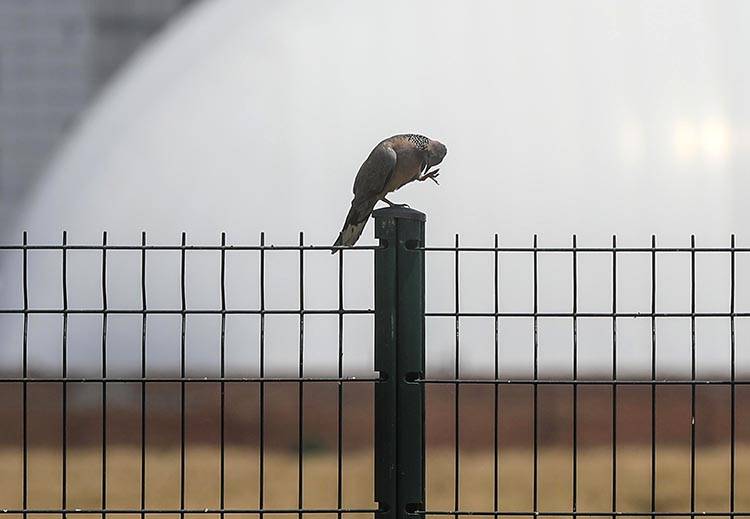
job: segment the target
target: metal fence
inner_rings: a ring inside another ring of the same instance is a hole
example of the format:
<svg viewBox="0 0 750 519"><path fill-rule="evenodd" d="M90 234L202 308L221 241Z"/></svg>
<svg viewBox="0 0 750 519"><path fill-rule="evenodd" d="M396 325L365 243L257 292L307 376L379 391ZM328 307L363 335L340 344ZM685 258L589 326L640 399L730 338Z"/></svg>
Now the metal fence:
<svg viewBox="0 0 750 519"><path fill-rule="evenodd" d="M313 310L305 307L305 256L312 251L328 251L331 247L303 245L303 236L297 246L270 246L261 234L259 246L229 246L223 234L219 246L187 246L184 233L178 246L147 245L145 233L139 246L109 245L106 232L100 245L70 245L65 234L60 245L30 245L24 233L22 245L1 245L0 251L21 254L23 307L0 309L0 314L21 316L23 332L20 374L1 377L1 386L18 388L20 395L19 424L8 420L0 427L20 430L18 449L21 459L16 478L1 485L20 489L16 502L0 502L1 515L136 514L210 514L281 515L329 514L340 518L352 514L373 514L380 518L453 515L510 516L750 516L750 509L736 506L739 498L747 499L748 489L738 486L738 473L747 473L749 459L738 456L739 432L738 392L750 382L736 374L738 347L736 321L750 316L750 312L736 312L736 258L750 249L737 247L733 236L728 247L699 248L693 239L689 247L658 247L654 237L650 247L619 247L614 237L609 248L578 247L574 236L571 247L539 247L535 236L532 247L500 247L497 236L491 247L461 247L457 238L453 247L426 247L424 214L409 209L391 208L374 212L378 246L355 247L360 251L373 251L375 274L374 308L344 308L344 261L350 250L337 255L338 307ZM161 384L179 384L179 504L172 507L149 507L147 463L147 388ZM77 383L101 386L100 507L80 508L69 503L69 386ZM191 507L186 481L186 388L204 383L218 386L218 499L214 507ZM231 507L226 498L225 390L231 383L257 387L258 434L255 467L258 473L257 506ZM662 385L689 389L689 507L666 510L659 506L657 416L662 411L656 398ZM140 388L140 412L136 442L139 455L139 504L128 507L111 506L108 500L108 423L108 390L110 384L132 384ZM304 448L305 392L313 383L336 385L335 507L306 507L304 465L310 456ZM33 506L29 489L31 444L29 439L30 387L41 383L61 387L61 412L59 506ZM727 487L725 506L713 510L698 507L698 466L696 456L696 392L699 385L728 388L727 464L723 469ZM609 416L611 428L608 456L610 507L594 509L580 506L580 393L583 387L606 387L609 391L607 405L595 411ZM624 508L618 499L620 402L622 387L643 387L650 397L643 403L649 413L648 494L639 509ZM268 412L267 387L279 384L296 385L296 481L284 481L289 494L295 494L296 506L278 507L266 503L268 441L264 420ZM540 436L543 432L539 396L544 387L563 387L570 391L569 506L555 509L543 506ZM371 502L348 506L345 498L344 387L355 384L373 387L373 490ZM530 389L531 439L527 467L531 474L528 507L506 506L502 489L503 456L501 430L504 421L503 392L517 385ZM468 387L487 387L491 392L492 410L480 419L492 425L491 443L485 454L491 467L488 506L464 505L461 439L470 425L461 417ZM430 387L449 387L453 419L436 426L452 430L451 506L444 506L448 496L430 495L427 408L432 397ZM186 369L186 322L189 315L214 315L221 319L220 372L215 377L189 376ZM239 377L226 375L225 340L227 316L256 314L259 319L259 376ZM71 376L68 367L68 320L77 313L101 316L101 376ZM305 320L310 315L328 315L338 317L337 376L307 377L304 364ZM29 373L28 338L31 318L39 313L62 317L61 376L37 376ZM147 372L147 330L154 315L174 315L180 319L180 375L155 377ZM140 374L126 377L111 375L107 358L108 320L117 314L140 316ZM186 256L196 251L216 251L220 256L221 295L219 308L195 309L186 305ZM266 319L273 314L298 317L298 359L296 376L266 376ZM696 318L724 318L729 324L729 376L722 378L697 376ZM493 377L483 378L461 376L460 358L461 326L469 318L489 318L494 325ZM690 378L657 377L657 323L679 318L690 320ZM533 308L527 312L501 312L499 266L503 254L530 253L533 264ZM686 312L666 312L657 310L657 258L664 254L677 254L690 256L690 309ZM173 251L180 254L180 308L169 309L149 308L146 287L147 256L155 251ZM650 323L650 377L637 380L618 376L618 325L624 319L647 319ZM696 311L696 255L711 253L729 257L729 311ZM100 251L101 309L71 308L68 296L68 253L77 250ZM548 317L572 321L572 377L541 377L539 322ZM259 256L260 305L256 308L232 308L227 305L225 272L227 254L249 250ZM532 377L501 377L500 335L503 319L530 318L533 328ZM646 255L650 261L650 312L624 312L617 309L617 261L627 254ZM611 324L611 374L594 379L579 376L579 321L587 318L608 320ZM39 308L29 305L28 256L31 251L53 251L61 256L62 308ZM486 281L494 293L494 309L487 312L463 311L459 299L460 258L473 253L491 256L495 275ZM539 311L538 260L543 254L564 254L570 258L572 311ZM344 317L350 315L374 315L374 376L344 376ZM298 252L299 307L283 310L266 308L265 266L277 251ZM611 257L611 309L600 312L579 312L579 258L585 254ZM108 304L108 258L119 250L139 253L141 309L115 308ZM425 255L452 254L455 298L452 311L425 311ZM425 328L431 319L451 319L454 323L453 375L430 377L424 365L431 346L425 343Z"/></svg>

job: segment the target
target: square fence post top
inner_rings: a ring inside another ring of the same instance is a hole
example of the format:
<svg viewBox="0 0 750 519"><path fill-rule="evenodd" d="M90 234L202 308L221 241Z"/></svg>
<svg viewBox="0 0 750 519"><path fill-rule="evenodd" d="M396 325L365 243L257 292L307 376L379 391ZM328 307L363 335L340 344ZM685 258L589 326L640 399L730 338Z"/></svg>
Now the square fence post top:
<svg viewBox="0 0 750 519"><path fill-rule="evenodd" d="M375 210L372 214L375 219L387 218L416 220L422 222L426 222L426 214L419 211L408 207L398 206L394 206L392 207L388 207Z"/></svg>

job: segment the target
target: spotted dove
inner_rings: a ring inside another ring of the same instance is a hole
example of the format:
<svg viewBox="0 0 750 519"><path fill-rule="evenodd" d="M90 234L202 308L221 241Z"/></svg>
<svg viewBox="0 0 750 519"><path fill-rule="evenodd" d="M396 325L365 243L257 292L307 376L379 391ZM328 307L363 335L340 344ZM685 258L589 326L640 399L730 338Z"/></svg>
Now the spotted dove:
<svg viewBox="0 0 750 519"><path fill-rule="evenodd" d="M392 206L397 205L386 199L386 195L415 180L423 181L429 178L437 183L438 169L427 171L432 167L440 164L447 152L446 146L439 142L417 134L399 134L386 139L379 143L371 152L360 168L355 180L353 188L354 197L343 227L333 247L355 245L362 232L376 203L381 200ZM332 249L333 254L340 249Z"/></svg>

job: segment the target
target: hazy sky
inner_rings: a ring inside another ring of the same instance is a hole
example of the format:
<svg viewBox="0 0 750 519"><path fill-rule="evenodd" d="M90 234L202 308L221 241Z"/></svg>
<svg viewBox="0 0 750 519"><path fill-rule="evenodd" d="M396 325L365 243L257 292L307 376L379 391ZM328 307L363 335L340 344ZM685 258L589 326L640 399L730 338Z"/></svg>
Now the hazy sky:
<svg viewBox="0 0 750 519"><path fill-rule="evenodd" d="M428 213L427 243L452 244L456 232L464 245L491 245L495 232L505 245L528 245L536 232L542 245L567 245L575 232L581 246L609 245L615 232L621 245L648 245L654 232L662 245L687 245L693 232L699 245L728 245L730 232L737 232L738 246L750 244L747 170L750 165L750 67L747 62L749 3L738 1L371 1L261 2L218 0L200 3L152 44L112 85L69 138L5 242L19 242L21 229L28 229L31 243L57 242L66 228L71 243L98 242L106 228L110 243L139 243L141 230L148 231L150 243L176 244L185 229L189 243L218 243L220 231L227 231L230 243L256 243L262 229L270 243L295 243L302 229L307 243L328 244L335 239L348 207L354 174L374 144L391 134L415 131L443 141L450 150L440 173L441 186L418 182L391 197ZM461 305L464 310L492 310L492 257L467 254L461 264ZM570 256L555 256L540 261L540 311L570 311ZM689 257L659 257L659 309L689 309ZM649 258L619 259L618 309L649 310ZM701 258L697 304L708 312L728 310L728 257ZM503 311L529 311L531 256L518 254L501 262ZM581 310L610 311L610 256L581 260ZM328 309L336 306L336 260L322 252L307 259L306 305ZM32 305L51 308L60 304L59 253L30 257ZM297 306L297 255L280 253L268 266L268 307ZM208 308L218 305L218 254L190 258L189 306ZM176 308L179 255L155 254L149 260L150 305ZM99 306L98 256L82 254L70 259L70 306ZM122 254L109 269L110 307L139 307L138 256ZM494 342L492 320L462 320L462 361L468 370L486 368ZM621 322L620 365L634 372L649 367L650 323L646 319ZM541 323L543 370L569 370L571 344L569 319ZM503 365L509 372L530 367L530 320L510 319L502 325ZM726 371L729 347L727 320L700 321L699 353L706 369ZM582 368L607 369L611 351L610 320L581 323ZM689 359L689 319L660 325L660 360L668 371L684 370ZM372 307L372 253L361 252L347 259L347 307ZM452 310L453 300L451 255L428 256L428 310ZM140 318L112 318L111 359L117 369L137 365ZM257 306L257 253L233 258L230 307ZM195 369L217 364L218 319L192 319L188 340ZM309 366L318 368L335 357L336 318L307 321ZM271 323L269 366L294 365L297 348L296 318ZM250 318L232 323L232 367L251 369L257 354L257 322ZM347 366L371 366L371 318L347 318ZM173 366L179 320L165 318L150 328L154 366ZM94 366L102 319L89 317L70 324L82 368ZM41 366L59 355L59 317L35 319L33 354ZM434 365L452 362L453 321L432 318L428 322L428 357ZM19 257L5 254L2 305L19 306ZM7 345L0 358L14 364L20 352L19 318L2 316L0 324ZM738 256L737 312L750 310L750 257ZM750 341L750 325L738 322L738 341ZM372 223L364 232L363 243L372 243Z"/></svg>

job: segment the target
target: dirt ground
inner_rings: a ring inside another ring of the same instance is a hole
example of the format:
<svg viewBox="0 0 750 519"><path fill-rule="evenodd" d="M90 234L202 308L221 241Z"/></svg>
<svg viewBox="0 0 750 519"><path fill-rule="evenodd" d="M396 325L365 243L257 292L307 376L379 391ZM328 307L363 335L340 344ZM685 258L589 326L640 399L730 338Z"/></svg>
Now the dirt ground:
<svg viewBox="0 0 750 519"><path fill-rule="evenodd" d="M729 510L730 462L728 445L697 449L695 510L713 512ZM690 451L685 447L659 446L657 455L656 510L676 512L690 510ZM650 512L650 448L637 446L618 449L616 508L621 511ZM220 470L218 449L205 446L190 447L186 452L184 505L188 509L218 508L220 504ZM538 462L538 506L540 511L570 511L572 506L572 465L570 448L540 448ZM578 486L577 507L578 511L610 511L612 506L611 452L604 447L582 449L578 456ZM140 449L117 446L107 450L106 505L108 509L140 509ZM101 450L93 448L73 448L67 454L67 508L102 508ZM151 448L147 451L145 507L151 509L180 507L180 451L176 448ZM500 453L498 494L501 511L532 510L533 455L531 450L509 449ZM464 510L494 510L493 453L473 450L459 453L459 509ZM259 457L256 449L228 446L225 455L225 508L258 508ZM35 448L29 452L28 504L31 509L58 508L61 504L61 459L59 450ZM303 506L311 508L336 508L338 487L336 452L319 451L305 454L303 462ZM293 453L270 451L265 454L264 508L298 508L298 456ZM370 449L344 452L342 487L343 508L373 508L373 456ZM427 453L427 510L454 510L455 452L444 448L430 448ZM22 461L19 449L2 449L0 453L0 509L20 508L22 496ZM750 445L737 446L736 469L736 511L750 511ZM90 514L67 514L70 519L91 518ZM33 519L61 517L57 515L34 514ZM140 515L119 514L111 517L134 519ZM151 517L175 519L177 515L160 514ZM368 514L344 514L350 519ZM20 519L20 515L5 515L9 519ZM289 519L297 515L272 515Z"/></svg>

